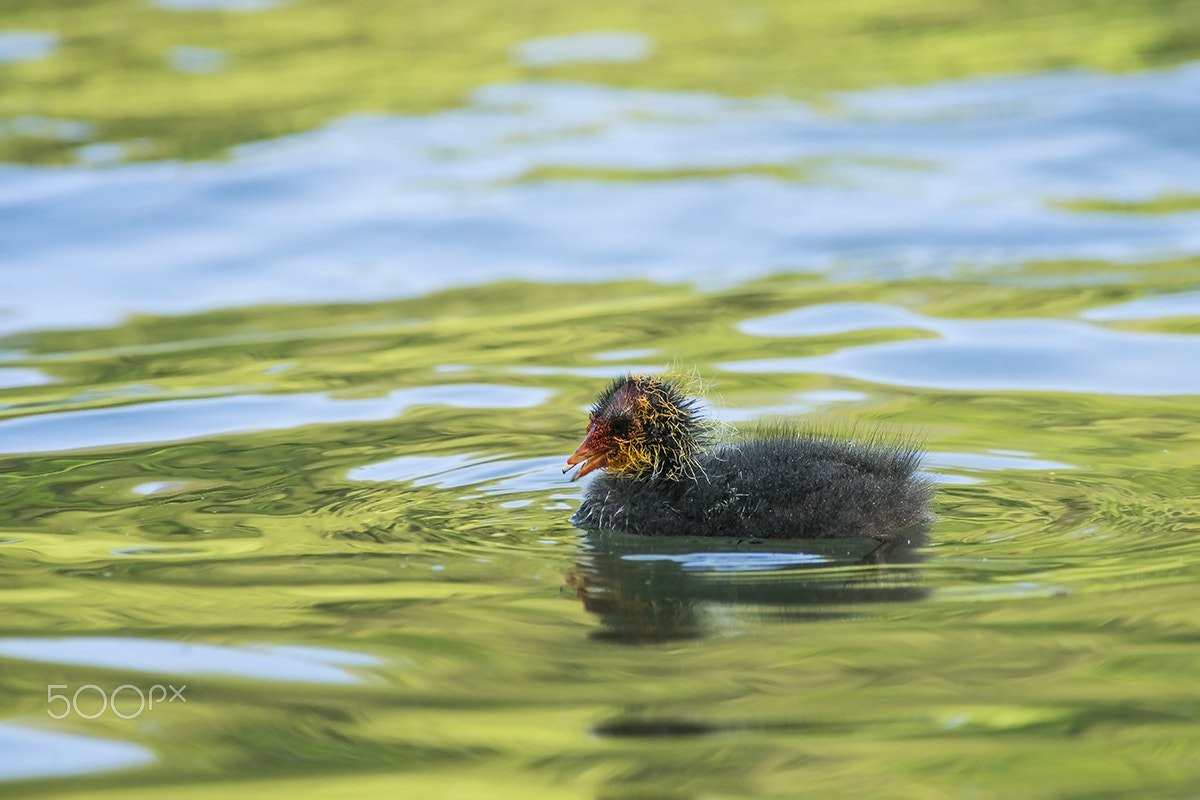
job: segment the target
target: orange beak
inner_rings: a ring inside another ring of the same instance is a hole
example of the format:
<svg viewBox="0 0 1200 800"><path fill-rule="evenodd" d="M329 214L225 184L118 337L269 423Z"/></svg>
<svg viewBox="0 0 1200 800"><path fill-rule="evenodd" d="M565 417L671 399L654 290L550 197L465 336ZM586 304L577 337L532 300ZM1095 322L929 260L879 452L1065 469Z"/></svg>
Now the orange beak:
<svg viewBox="0 0 1200 800"><path fill-rule="evenodd" d="M563 469L564 474L582 461L583 465L579 470L570 480L574 481L594 470L605 467L608 462L608 454L607 449L592 440L596 431L596 425L592 424L589 428L584 440L578 448L567 460L566 465Z"/></svg>

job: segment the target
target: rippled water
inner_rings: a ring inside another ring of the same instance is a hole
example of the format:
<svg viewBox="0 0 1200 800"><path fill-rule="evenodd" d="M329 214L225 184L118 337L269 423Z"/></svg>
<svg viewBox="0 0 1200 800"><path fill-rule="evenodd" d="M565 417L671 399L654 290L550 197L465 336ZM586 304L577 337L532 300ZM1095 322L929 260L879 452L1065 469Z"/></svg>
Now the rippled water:
<svg viewBox="0 0 1200 800"><path fill-rule="evenodd" d="M903 797L1188 797L1200 792L1196 608L1200 525L1200 224L1200 66L1118 76L1068 72L836 94L812 103L537 82L482 87L462 109L421 116L357 116L296 137L237 148L225 162L0 168L0 498L1 629L0 779L16 791L132 796L240 794L658 797L841 795ZM882 567L861 564L871 543L643 539L571 527L580 492L559 470L581 435L586 405L613 374L666 368L695 376L710 415L729 427L800 416L841 431L879 428L926 441L938 515L923 539Z"/></svg>
<svg viewBox="0 0 1200 800"><path fill-rule="evenodd" d="M1070 73L833 95L827 109L781 100L733 100L697 93L677 94L546 83L486 87L464 109L425 117L355 117L289 140L242 147L230 163L147 163L100 170L0 168L0 248L12 280L0 330L114 324L126 313L175 313L251 304L380 300L511 279L602 282L631 278L714 287L797 271L880 280L974 272L997 279L1031 262L1050 284L1086 283L1038 261L1094 260L1125 265L1194 255L1200 248L1200 205L1179 213L1114 213L1087 209L1086 201L1145 202L1175 195L1200 197L1200 105L1200 65L1120 77Z"/></svg>

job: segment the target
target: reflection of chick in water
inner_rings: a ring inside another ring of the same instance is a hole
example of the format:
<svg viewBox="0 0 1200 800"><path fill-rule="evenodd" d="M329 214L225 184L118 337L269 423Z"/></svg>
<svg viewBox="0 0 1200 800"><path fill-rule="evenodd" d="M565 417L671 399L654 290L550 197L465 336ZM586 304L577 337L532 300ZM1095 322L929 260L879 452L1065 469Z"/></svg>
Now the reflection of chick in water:
<svg viewBox="0 0 1200 800"><path fill-rule="evenodd" d="M599 616L605 627L593 633L590 638L609 639L631 644L649 643L703 637L708 632L697 602L685 594L673 593L667 588L672 582L668 564L640 565L621 565L619 556L595 554L584 558L566 578L587 612ZM659 573L659 581L648 575L651 571Z"/></svg>
<svg viewBox="0 0 1200 800"><path fill-rule="evenodd" d="M650 376L628 376L615 381L598 399L591 411L585 440L567 462L567 469L582 463L575 479L599 468L607 471L588 487L574 522L586 529L614 529L642 535L747 537L765 539L869 537L893 545L907 540L899 531L927 521L932 485L916 474L921 454L909 446L890 446L874 440L848 441L772 428L741 444L705 447L705 425L695 405L672 383Z"/></svg>
<svg viewBox="0 0 1200 800"><path fill-rule="evenodd" d="M696 537L650 538L610 531L588 532L580 559L567 579L587 611L598 616L605 627L593 636L634 644L706 637L771 622L795 622L848 617L870 612L864 608L873 604L915 601L927 595L918 573L907 565L920 560L915 548L899 546L890 554L893 567L864 566L865 556L873 544L866 540L826 540L797 543L705 539ZM908 531L915 541L922 535L920 529Z"/></svg>

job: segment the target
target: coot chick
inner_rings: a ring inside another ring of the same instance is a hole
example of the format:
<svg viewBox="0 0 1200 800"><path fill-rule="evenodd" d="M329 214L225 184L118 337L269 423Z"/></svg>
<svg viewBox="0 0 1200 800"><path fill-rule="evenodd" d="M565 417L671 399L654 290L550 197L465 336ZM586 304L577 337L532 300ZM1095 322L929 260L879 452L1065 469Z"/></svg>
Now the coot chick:
<svg viewBox="0 0 1200 800"><path fill-rule="evenodd" d="M572 480L598 469L606 470L591 483L573 521L581 527L615 529L636 534L666 536L723 536L765 539L871 537L888 543L902 538L893 533L932 519L926 507L934 491L931 483L916 474L922 454L908 444L890 444L874 438L847 441L781 427L764 428L742 444L713 445L696 403L672 382L651 376L630 375L618 379L601 394L590 412L587 434L562 471L583 464Z"/></svg>

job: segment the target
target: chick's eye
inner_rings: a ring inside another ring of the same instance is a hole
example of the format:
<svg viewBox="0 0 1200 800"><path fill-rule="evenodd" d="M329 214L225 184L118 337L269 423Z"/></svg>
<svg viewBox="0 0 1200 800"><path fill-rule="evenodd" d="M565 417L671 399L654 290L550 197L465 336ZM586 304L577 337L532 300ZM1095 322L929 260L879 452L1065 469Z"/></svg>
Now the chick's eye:
<svg viewBox="0 0 1200 800"><path fill-rule="evenodd" d="M630 420L623 417L614 417L610 423L610 430L613 436L620 437L624 437L628 435L630 428Z"/></svg>

